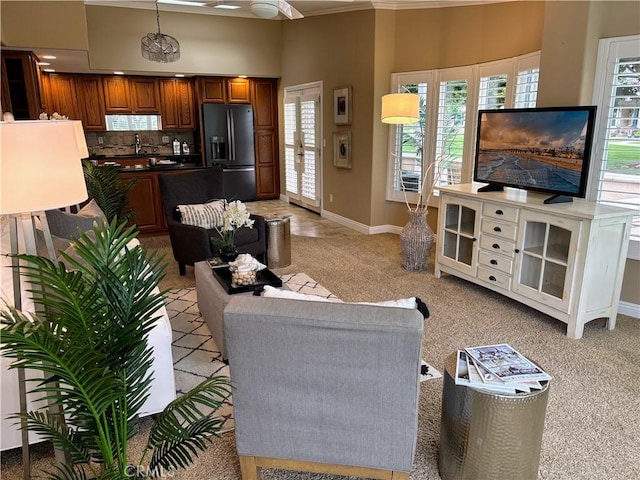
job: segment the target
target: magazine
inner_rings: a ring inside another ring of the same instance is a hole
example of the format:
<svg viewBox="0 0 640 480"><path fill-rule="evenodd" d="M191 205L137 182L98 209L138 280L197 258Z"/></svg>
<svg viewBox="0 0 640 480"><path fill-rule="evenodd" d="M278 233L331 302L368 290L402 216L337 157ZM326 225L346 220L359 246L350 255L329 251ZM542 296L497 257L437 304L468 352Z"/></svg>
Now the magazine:
<svg viewBox="0 0 640 480"><path fill-rule="evenodd" d="M552 378L547 373L507 344L496 344L467 348L465 349L468 355L473 358L478 365L501 381L509 383L509 382L548 381Z"/></svg>
<svg viewBox="0 0 640 480"><path fill-rule="evenodd" d="M515 385L506 383L496 379L495 381L490 382L483 379L483 373L478 368L471 357L463 350L458 352L458 362L456 376L456 384L461 384L484 390L488 390L499 393L516 394L516 389Z"/></svg>

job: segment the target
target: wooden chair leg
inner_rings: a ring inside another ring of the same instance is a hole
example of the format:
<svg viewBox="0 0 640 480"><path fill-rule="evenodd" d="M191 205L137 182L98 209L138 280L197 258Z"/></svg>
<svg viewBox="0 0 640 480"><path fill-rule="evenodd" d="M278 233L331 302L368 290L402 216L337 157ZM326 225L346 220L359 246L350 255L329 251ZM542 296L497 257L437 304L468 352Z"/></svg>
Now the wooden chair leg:
<svg viewBox="0 0 640 480"><path fill-rule="evenodd" d="M247 456L239 456L242 480L260 480L260 468L256 464L255 457Z"/></svg>

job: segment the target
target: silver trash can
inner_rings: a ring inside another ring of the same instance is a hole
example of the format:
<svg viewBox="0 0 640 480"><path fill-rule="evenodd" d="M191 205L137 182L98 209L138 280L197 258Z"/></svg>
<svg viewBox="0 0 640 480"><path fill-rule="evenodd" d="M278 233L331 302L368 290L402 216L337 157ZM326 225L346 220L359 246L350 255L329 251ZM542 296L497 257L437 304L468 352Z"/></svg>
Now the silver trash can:
<svg viewBox="0 0 640 480"><path fill-rule="evenodd" d="M270 217L265 217L266 228L267 232L267 264L269 268L280 268L285 267L291 264L290 226L290 218L287 216L274 216Z"/></svg>

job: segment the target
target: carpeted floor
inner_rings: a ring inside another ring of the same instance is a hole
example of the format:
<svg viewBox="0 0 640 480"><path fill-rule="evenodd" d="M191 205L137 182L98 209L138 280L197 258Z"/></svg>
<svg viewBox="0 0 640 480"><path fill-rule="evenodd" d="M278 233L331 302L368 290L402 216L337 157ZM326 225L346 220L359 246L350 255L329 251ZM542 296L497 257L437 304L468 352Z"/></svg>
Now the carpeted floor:
<svg viewBox="0 0 640 480"><path fill-rule="evenodd" d="M441 369L445 358L453 351L468 346L507 342L522 353L538 361L552 376L541 454L539 478L558 480L623 480L640 478L640 375L640 363L636 360L640 349L640 320L620 315L615 331L604 329L604 319L587 323L582 340L567 339L565 324L495 293L453 277L434 278L432 261L427 272L412 273L403 270L398 236L390 234L377 235L328 238L292 237L292 264L276 273L305 272L345 301L377 301L415 295L421 297L429 306L432 316L427 320L423 342L423 359ZM411 480L435 480L440 478L437 465L439 440L442 379L438 379L421 384L418 443ZM175 479L238 480L240 476L233 431L216 440L191 468L175 473ZM179 278L166 238L157 237L143 242L166 253L169 266L163 286L167 288L181 288L194 286L193 270L188 268L186 277ZM265 469L261 480L336 480L340 477ZM19 479L19 455L11 453L2 457L2 479ZM140 439L132 439L132 453L139 451ZM36 458L36 463L41 464L46 451ZM146 420L141 437L151 420Z"/></svg>

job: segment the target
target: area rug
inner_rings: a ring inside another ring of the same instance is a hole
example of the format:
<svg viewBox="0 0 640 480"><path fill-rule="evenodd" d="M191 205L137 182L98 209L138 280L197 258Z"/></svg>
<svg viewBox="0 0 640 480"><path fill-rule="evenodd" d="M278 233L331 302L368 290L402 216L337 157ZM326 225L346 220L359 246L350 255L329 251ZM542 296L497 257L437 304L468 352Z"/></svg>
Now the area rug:
<svg viewBox="0 0 640 480"><path fill-rule="evenodd" d="M200 315L196 302L196 288L183 288L181 289L171 289L167 294L165 301L173 332L172 350L176 388L178 396L185 393L206 379L218 375L229 377L229 367L223 362L222 357L204 321ZM338 298L305 274L295 273L280 276L289 289L301 293L318 295L328 298ZM220 431L225 432L234 429L232 402L230 398L214 415L224 420ZM441 377L441 373L426 362L422 361L421 374L421 382Z"/></svg>

